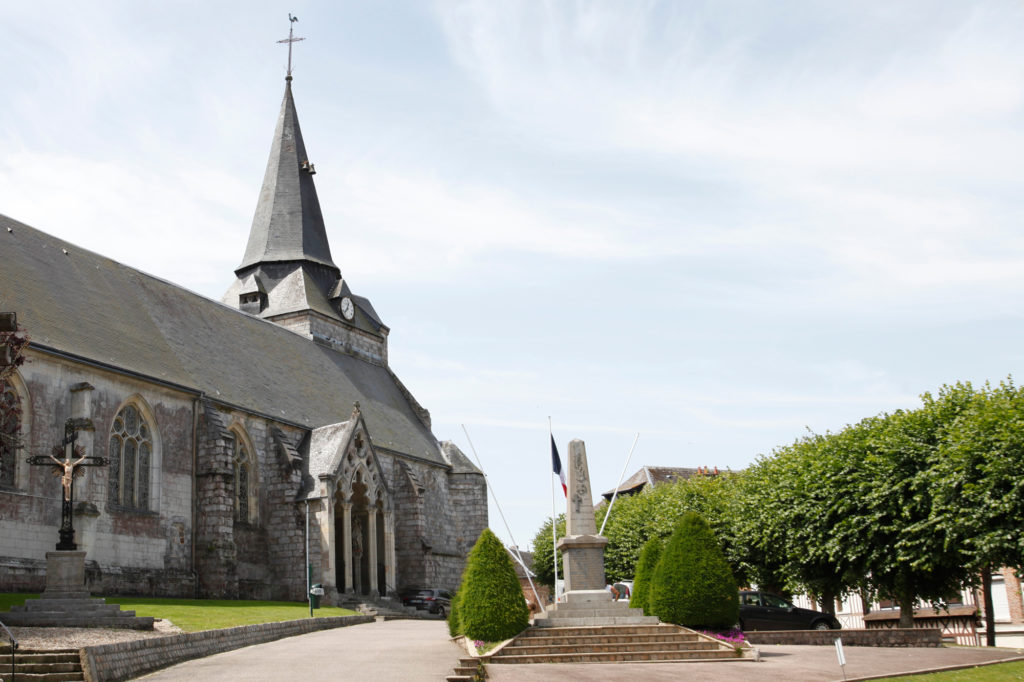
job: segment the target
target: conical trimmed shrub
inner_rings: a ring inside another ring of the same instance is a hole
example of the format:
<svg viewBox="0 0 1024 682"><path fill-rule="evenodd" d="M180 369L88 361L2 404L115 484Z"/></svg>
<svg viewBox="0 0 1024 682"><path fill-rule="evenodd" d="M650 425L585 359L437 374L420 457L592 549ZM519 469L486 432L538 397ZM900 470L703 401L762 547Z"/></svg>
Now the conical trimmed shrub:
<svg viewBox="0 0 1024 682"><path fill-rule="evenodd" d="M642 547L636 568L630 606L644 609L646 614L651 615L650 599L652 578L663 550L664 542L660 537L655 536L649 539Z"/></svg>
<svg viewBox="0 0 1024 682"><path fill-rule="evenodd" d="M706 521L696 513L688 512L683 515L666 545L654 573L650 597L651 611L663 621L693 628L710 629L725 629L733 627L738 621L739 610L737 585L731 570L723 555L718 542Z"/></svg>
<svg viewBox="0 0 1024 682"><path fill-rule="evenodd" d="M447 623L450 637L457 637L461 632L459 617L459 610L460 592L456 592L453 596L451 600L447 618Z"/></svg>
<svg viewBox="0 0 1024 682"><path fill-rule="evenodd" d="M508 639L525 629L528 625L529 613L522 590L511 560L501 542L489 529L485 529L469 554L467 565L457 597L458 626L460 634L474 640L497 641Z"/></svg>

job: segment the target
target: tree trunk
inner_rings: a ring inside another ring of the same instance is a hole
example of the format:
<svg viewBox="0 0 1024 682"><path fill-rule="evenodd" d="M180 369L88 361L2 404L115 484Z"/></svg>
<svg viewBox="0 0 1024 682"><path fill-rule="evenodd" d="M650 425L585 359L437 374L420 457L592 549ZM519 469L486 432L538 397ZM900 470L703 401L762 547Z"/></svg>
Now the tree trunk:
<svg viewBox="0 0 1024 682"><path fill-rule="evenodd" d="M996 646L996 639L994 613L994 608L992 594L992 571L990 566L986 566L983 571L982 576L983 599L984 605L986 640L986 645L990 647Z"/></svg>
<svg viewBox="0 0 1024 682"><path fill-rule="evenodd" d="M822 590L821 602L822 610L823 612L831 615L835 615L836 597L835 591L827 587Z"/></svg>
<svg viewBox="0 0 1024 682"><path fill-rule="evenodd" d="M914 606L915 600L913 595L905 593L899 595L898 600L900 611L899 628L914 628Z"/></svg>

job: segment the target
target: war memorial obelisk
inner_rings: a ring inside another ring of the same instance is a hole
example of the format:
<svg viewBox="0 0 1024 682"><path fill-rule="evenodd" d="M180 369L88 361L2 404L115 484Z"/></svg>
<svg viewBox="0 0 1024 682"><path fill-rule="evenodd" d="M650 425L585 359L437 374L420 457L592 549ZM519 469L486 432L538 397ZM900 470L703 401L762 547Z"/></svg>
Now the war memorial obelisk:
<svg viewBox="0 0 1024 682"><path fill-rule="evenodd" d="M568 453L568 501L566 535L558 541L556 548L562 552L565 584L564 601L551 606L543 616L536 616L534 626L541 627L579 626L619 624L655 624L659 622L656 617L643 615L642 609L630 608L627 602L613 602L611 593L606 590L603 554L608 539L597 534L585 447L584 442L578 439L570 442Z"/></svg>

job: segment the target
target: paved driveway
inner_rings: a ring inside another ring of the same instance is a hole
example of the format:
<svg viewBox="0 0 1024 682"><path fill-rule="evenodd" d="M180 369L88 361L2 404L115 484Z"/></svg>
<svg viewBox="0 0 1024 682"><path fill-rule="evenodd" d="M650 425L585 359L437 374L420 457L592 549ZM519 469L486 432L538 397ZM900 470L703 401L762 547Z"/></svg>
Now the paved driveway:
<svg viewBox="0 0 1024 682"><path fill-rule="evenodd" d="M463 651L448 640L447 626L443 621L401 620L363 624L292 637L183 663L140 678L148 682L265 681L301 680L305 682L348 680L396 682L442 681L451 673ZM742 680L773 682L806 682L844 679L833 647L761 645L761 661L660 664L596 664L488 665L490 682L532 682L577 680L613 682L700 680L708 682ZM846 675L849 680L877 675L889 675L950 666L974 665L995 660L1024 658L1021 649L953 648L898 648L846 647Z"/></svg>
<svg viewBox="0 0 1024 682"><path fill-rule="evenodd" d="M450 642L445 621L397 620L363 624L306 634L248 647L179 664L139 678L147 682L272 681L301 680L305 682L351 680L410 682L444 680L452 671L463 651Z"/></svg>

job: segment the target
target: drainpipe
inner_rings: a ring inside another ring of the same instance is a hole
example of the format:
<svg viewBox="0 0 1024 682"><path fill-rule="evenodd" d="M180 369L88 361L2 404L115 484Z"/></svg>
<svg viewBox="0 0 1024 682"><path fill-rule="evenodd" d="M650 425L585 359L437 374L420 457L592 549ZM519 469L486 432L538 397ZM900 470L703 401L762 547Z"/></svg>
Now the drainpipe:
<svg viewBox="0 0 1024 682"><path fill-rule="evenodd" d="M192 464L191 487L191 533L192 537L191 548L191 570L194 586L194 596L197 600L200 595L200 589L198 572L196 568L196 551L198 536L198 507L197 474L198 447L197 438L198 432L199 406L206 393L201 393L199 397L193 398L192 441Z"/></svg>

